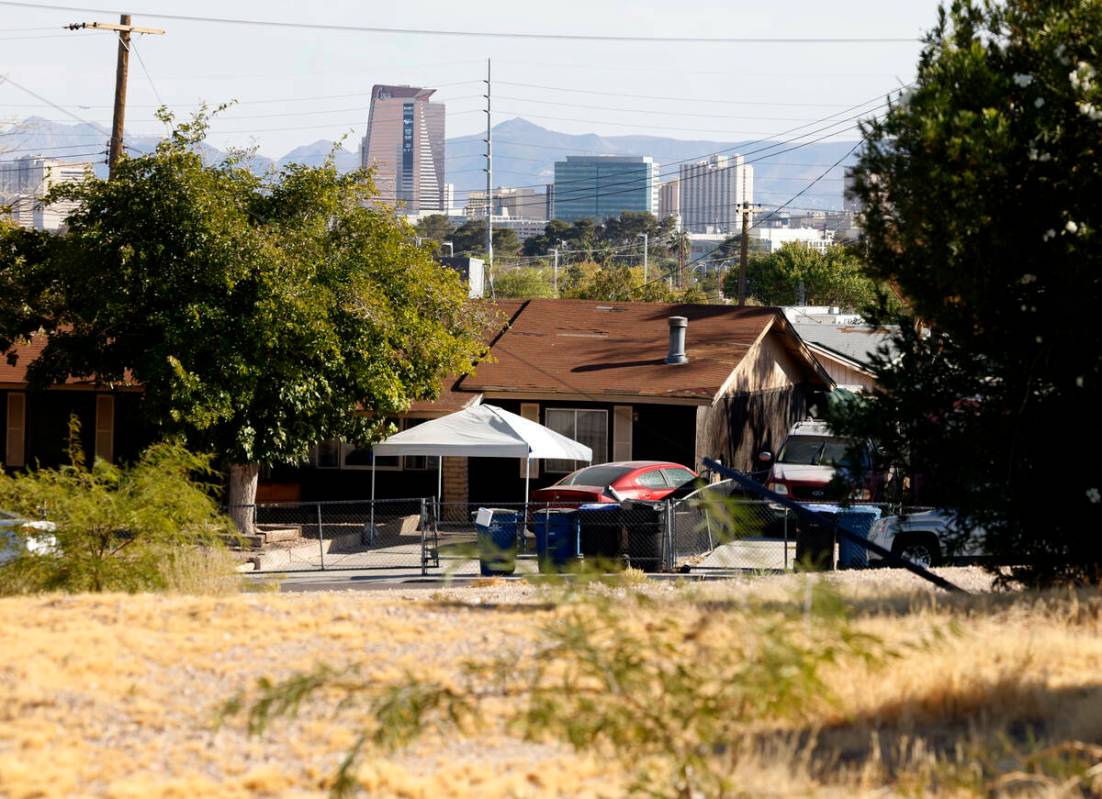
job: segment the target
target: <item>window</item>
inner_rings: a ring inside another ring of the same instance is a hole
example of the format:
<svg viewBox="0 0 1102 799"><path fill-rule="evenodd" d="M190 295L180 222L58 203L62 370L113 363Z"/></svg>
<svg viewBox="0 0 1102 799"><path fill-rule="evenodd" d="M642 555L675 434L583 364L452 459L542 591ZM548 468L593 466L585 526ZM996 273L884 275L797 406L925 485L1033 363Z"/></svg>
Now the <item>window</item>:
<svg viewBox="0 0 1102 799"><path fill-rule="evenodd" d="M374 458L371 447L361 447L333 438L321 442L314 447L311 456L311 464L317 469L332 469L369 470L374 462L378 471L393 471L408 470L413 471L436 470L438 458L429 456L382 456ZM399 430L408 429L426 421L422 419L400 419L395 421Z"/></svg>
<svg viewBox="0 0 1102 799"><path fill-rule="evenodd" d="M640 485L647 488L665 488L669 487L666 480L663 476L662 471L657 469L652 471L643 473L636 478L636 482Z"/></svg>
<svg viewBox="0 0 1102 799"><path fill-rule="evenodd" d="M592 463L604 463L607 459L608 423L608 412L603 410L561 409L545 409L545 425L551 429L592 448ZM568 473L582 466L581 462L569 460L548 459L543 462L546 472Z"/></svg>
<svg viewBox="0 0 1102 799"><path fill-rule="evenodd" d="M12 392L7 394L6 443L6 450L4 464L9 467L23 467L25 460L25 394L20 392Z"/></svg>
<svg viewBox="0 0 1102 799"><path fill-rule="evenodd" d="M340 459L341 443L339 439L329 439L319 443L315 448L314 455L314 465L318 468L322 468L335 469L340 467Z"/></svg>
<svg viewBox="0 0 1102 799"><path fill-rule="evenodd" d="M374 457L371 447L360 447L344 442L342 446L342 469L371 469L373 464L378 471L396 471L401 469L401 458L397 456L386 456Z"/></svg>
<svg viewBox="0 0 1102 799"><path fill-rule="evenodd" d="M696 479L693 473L687 469L678 467L662 468L662 472L671 487L678 488Z"/></svg>

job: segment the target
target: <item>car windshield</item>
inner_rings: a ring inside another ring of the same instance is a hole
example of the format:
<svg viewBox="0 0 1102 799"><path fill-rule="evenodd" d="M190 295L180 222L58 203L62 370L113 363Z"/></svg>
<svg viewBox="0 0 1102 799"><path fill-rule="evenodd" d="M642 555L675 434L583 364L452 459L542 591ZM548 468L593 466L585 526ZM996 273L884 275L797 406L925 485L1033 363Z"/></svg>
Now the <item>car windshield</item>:
<svg viewBox="0 0 1102 799"><path fill-rule="evenodd" d="M807 436L794 436L787 439L778 457L778 462L798 465L853 466L853 460L849 451L852 445L845 440L829 437Z"/></svg>
<svg viewBox="0 0 1102 799"><path fill-rule="evenodd" d="M574 472L561 480L558 485L570 485L607 486L632 471L630 467L607 465L608 464L588 467Z"/></svg>

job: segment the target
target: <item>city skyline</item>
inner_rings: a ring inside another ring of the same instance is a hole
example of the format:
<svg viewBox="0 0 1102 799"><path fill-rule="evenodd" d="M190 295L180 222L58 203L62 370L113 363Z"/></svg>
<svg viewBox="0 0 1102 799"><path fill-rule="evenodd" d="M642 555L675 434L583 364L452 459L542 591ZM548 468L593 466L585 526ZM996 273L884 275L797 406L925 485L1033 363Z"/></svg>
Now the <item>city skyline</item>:
<svg viewBox="0 0 1102 799"><path fill-rule="evenodd" d="M462 38L240 27L156 18L135 13L135 22L165 26L164 37L135 38L127 126L137 135L163 130L151 115L161 100L184 116L199 102L241 101L214 119L210 140L216 147L256 145L262 154L275 156L304 141L345 139L352 147L366 132L371 84L407 84L438 88L438 99L448 103L448 129L456 136L484 130L483 100L486 57L495 58L495 122L520 116L565 132L605 135L647 133L685 139L743 140L770 135L886 93L911 79L919 37L933 18L934 1L885 12L870 0L862 0L828 12L810 2L794 2L783 24L758 7L732 9L710 1L675 11L657 2L634 3L628 19L613 6L592 7L568 1L538 30L548 33L571 33L581 25L623 35L738 35L766 37L865 36L912 37L916 40L841 46L829 43L673 44L670 52L684 55L656 65L653 43L608 41L597 46L562 41ZM61 31L61 25L111 16L42 8L5 8L5 73L82 119L103 123L109 119L114 73L114 38L100 31ZM396 9L374 8L366 21L380 26L531 31L530 10L499 3L482 4L476 11L416 0ZM341 24L366 22L355 3L337 2L312 10L285 1L266 4L243 4L234 11L242 17ZM0 120L38 115L71 120L66 114L9 86L0 86ZM186 9L192 14L226 15L223 6L199 0ZM180 11L169 0L149 0L142 9L147 15ZM200 69L196 67L196 47L205 55Z"/></svg>

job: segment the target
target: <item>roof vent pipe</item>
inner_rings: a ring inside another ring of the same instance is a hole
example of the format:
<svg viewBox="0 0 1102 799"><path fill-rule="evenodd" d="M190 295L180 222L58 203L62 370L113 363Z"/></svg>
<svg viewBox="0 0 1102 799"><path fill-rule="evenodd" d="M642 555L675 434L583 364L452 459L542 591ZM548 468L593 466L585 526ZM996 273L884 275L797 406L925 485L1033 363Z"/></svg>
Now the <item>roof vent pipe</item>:
<svg viewBox="0 0 1102 799"><path fill-rule="evenodd" d="M669 340L668 353L664 363L674 365L687 363L688 359L685 349L687 325L688 321L686 317L672 315L669 319Z"/></svg>

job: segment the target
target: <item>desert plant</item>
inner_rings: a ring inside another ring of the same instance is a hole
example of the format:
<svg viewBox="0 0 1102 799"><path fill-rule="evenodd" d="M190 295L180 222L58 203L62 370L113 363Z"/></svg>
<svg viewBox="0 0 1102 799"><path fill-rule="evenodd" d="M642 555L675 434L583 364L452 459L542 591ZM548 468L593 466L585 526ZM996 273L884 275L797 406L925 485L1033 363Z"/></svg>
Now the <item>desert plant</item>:
<svg viewBox="0 0 1102 799"><path fill-rule="evenodd" d="M274 719L294 714L319 691L344 706L362 706L362 726L333 783L336 797L354 793L356 764L366 748L400 748L430 729L476 731L488 718L503 718L506 725L529 741L563 741L578 750L614 756L631 778L632 794L668 797L730 796L736 789L731 776L741 750L735 745L755 724L808 717L830 697L825 670L854 661L877 661L891 655L879 639L854 629L839 597L823 584L808 587L808 600L783 608L758 606L713 613L706 606L683 602L661 606L644 594L634 594L635 603L591 592L563 603L544 626L535 652L526 657L514 652L464 663L458 679L436 680L412 673L385 682L325 667L278 682L261 680L255 693L238 695L223 708L224 717L245 713L251 732L262 732Z"/></svg>
<svg viewBox="0 0 1102 799"><path fill-rule="evenodd" d="M0 594L46 591L80 591L207 590L232 576L232 562L224 555L223 536L233 535L233 526L220 511L214 496L216 487L201 480L213 474L208 456L191 453L180 443L166 442L150 446L132 466L118 466L97 458L89 469L79 445L79 426L74 419L70 429L70 463L55 469L32 469L22 474L0 475L0 506L29 519L45 518L54 526L52 547L18 557L0 568ZM19 535L42 535L41 531L23 531Z"/></svg>

